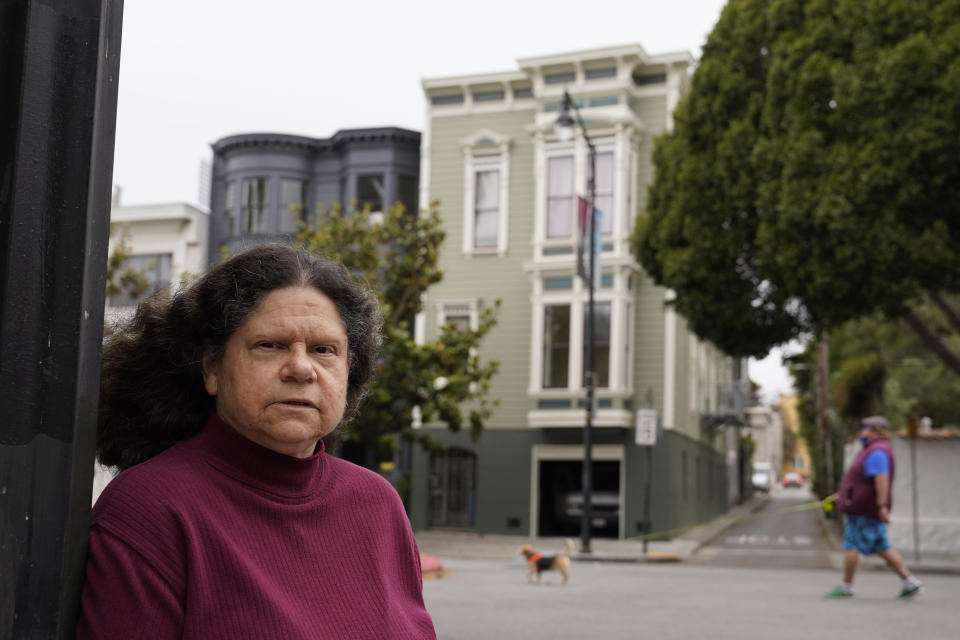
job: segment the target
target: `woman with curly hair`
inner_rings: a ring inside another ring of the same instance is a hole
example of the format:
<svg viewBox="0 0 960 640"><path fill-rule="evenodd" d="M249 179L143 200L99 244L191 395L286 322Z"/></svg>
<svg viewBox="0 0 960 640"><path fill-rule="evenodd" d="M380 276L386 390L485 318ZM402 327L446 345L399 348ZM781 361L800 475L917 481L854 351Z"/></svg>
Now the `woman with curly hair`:
<svg viewBox="0 0 960 640"><path fill-rule="evenodd" d="M93 638L436 638L423 601L419 553L396 490L378 475L329 455L340 425L356 412L374 374L380 341L380 314L374 295L352 282L345 268L289 246L268 245L238 254L172 297L149 299L112 335L104 347L97 447L100 462L121 470L100 496L92 514L89 557L77 638Z"/></svg>

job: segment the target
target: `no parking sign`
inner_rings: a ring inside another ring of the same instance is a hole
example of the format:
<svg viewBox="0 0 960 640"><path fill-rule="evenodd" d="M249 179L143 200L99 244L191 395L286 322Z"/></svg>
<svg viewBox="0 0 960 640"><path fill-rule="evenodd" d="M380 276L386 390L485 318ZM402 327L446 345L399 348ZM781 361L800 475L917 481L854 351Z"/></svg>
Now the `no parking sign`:
<svg viewBox="0 0 960 640"><path fill-rule="evenodd" d="M635 443L640 446L653 446L656 444L658 432L658 418L656 409L637 409L636 416L636 420Z"/></svg>

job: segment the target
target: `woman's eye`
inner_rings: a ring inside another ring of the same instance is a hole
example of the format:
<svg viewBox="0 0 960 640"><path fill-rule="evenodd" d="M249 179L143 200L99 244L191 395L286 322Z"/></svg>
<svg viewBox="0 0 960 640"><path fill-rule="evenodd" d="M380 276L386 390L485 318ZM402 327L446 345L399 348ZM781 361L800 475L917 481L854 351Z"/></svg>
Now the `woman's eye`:
<svg viewBox="0 0 960 640"><path fill-rule="evenodd" d="M261 348L271 350L276 348L277 347L276 343L268 342L265 341L258 343L257 347Z"/></svg>
<svg viewBox="0 0 960 640"><path fill-rule="evenodd" d="M323 345L315 347L314 351L319 354L330 354L334 353L333 349L328 346Z"/></svg>

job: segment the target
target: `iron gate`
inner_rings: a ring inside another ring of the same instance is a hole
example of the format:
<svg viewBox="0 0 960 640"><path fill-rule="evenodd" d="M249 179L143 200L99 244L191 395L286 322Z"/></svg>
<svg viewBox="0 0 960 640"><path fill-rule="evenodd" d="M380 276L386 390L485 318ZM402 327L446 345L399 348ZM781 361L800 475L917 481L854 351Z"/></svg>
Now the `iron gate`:
<svg viewBox="0 0 960 640"><path fill-rule="evenodd" d="M446 451L431 454L430 464L430 494L428 527L474 528L476 518L476 455L468 450L452 448Z"/></svg>

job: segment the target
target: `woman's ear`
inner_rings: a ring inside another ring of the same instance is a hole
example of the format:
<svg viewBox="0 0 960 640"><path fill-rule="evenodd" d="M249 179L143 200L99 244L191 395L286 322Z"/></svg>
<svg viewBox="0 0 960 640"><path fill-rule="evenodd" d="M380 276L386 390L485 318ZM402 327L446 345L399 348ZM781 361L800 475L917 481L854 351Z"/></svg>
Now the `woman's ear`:
<svg viewBox="0 0 960 640"><path fill-rule="evenodd" d="M209 352L205 352L202 357L201 364L202 374L205 388L208 394L215 397L218 391L218 367L219 363L215 361Z"/></svg>

